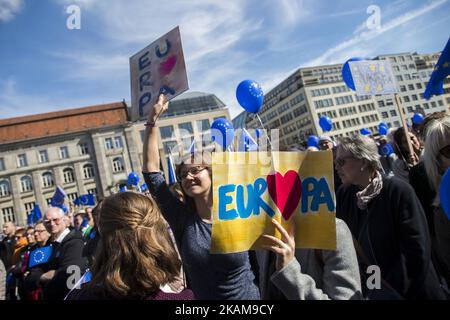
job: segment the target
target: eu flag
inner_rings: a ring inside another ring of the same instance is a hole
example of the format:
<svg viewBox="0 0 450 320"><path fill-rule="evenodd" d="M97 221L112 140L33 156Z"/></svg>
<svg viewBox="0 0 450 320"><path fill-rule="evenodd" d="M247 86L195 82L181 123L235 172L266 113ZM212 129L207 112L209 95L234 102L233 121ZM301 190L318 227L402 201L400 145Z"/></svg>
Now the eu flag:
<svg viewBox="0 0 450 320"><path fill-rule="evenodd" d="M63 189L59 186L58 185L53 196L51 200L51 206L56 207L62 207L62 206L64 203L64 199L66 196L66 194Z"/></svg>
<svg viewBox="0 0 450 320"><path fill-rule="evenodd" d="M32 225L39 221L42 217L42 214L40 209L39 204L35 203L34 206L34 207L30 212L27 217L27 223L28 225Z"/></svg>
<svg viewBox="0 0 450 320"><path fill-rule="evenodd" d="M423 95L425 99L429 100L432 95L440 95L444 93L443 86L443 82L446 77L450 75L450 37L439 59L431 76L428 84Z"/></svg>
<svg viewBox="0 0 450 320"><path fill-rule="evenodd" d="M33 250L30 254L29 259L29 263L28 267L31 268L37 265L43 264L49 261L50 258L52 253L52 246L48 246L40 248Z"/></svg>
<svg viewBox="0 0 450 320"><path fill-rule="evenodd" d="M82 205L89 206L94 206L95 204L94 195L92 194L84 194L86 195L82 195L77 199L79 199L79 203Z"/></svg>

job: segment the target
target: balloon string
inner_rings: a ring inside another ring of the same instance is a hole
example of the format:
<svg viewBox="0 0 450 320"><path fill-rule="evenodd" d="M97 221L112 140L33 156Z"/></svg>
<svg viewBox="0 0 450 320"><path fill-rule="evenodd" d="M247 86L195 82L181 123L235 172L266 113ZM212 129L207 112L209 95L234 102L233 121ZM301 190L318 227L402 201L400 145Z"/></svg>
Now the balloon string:
<svg viewBox="0 0 450 320"><path fill-rule="evenodd" d="M257 113L256 112L256 116L264 130L265 130L267 134L266 133L266 138L269 144L271 151L272 149L272 145L271 141L269 137L269 133L267 129L265 127L261 119Z"/></svg>

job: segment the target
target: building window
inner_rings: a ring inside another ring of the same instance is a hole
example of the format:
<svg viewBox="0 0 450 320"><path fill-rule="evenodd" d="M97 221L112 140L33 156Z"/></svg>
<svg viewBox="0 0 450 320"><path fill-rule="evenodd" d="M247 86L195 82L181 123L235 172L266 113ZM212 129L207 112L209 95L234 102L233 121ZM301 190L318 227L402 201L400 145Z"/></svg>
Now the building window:
<svg viewBox="0 0 450 320"><path fill-rule="evenodd" d="M123 159L119 157L113 159L113 172L120 172L124 171L124 168Z"/></svg>
<svg viewBox="0 0 450 320"><path fill-rule="evenodd" d="M94 168L93 167L91 164L87 164L83 166L83 168L84 178L87 179L93 178L95 176L94 172Z"/></svg>
<svg viewBox="0 0 450 320"><path fill-rule="evenodd" d="M383 112L381 113L382 117L383 118L388 118L388 113L387 112Z"/></svg>
<svg viewBox="0 0 450 320"><path fill-rule="evenodd" d="M145 135L145 130L141 130L140 133L141 142L144 143Z"/></svg>
<svg viewBox="0 0 450 320"><path fill-rule="evenodd" d="M64 183L69 183L74 182L75 178L74 179L74 174L73 169L69 168L67 168L63 170L63 175Z"/></svg>
<svg viewBox="0 0 450 320"><path fill-rule="evenodd" d="M415 101L419 100L418 99L418 96L415 94L412 95L412 100Z"/></svg>
<svg viewBox="0 0 450 320"><path fill-rule="evenodd" d="M19 168L22 167L26 167L27 165L27 161L26 154L19 154L17 158L18 162L18 166Z"/></svg>
<svg viewBox="0 0 450 320"><path fill-rule="evenodd" d="M203 119L201 120L197 120L197 128L199 132L201 132L208 131L210 128L210 124L208 119Z"/></svg>
<svg viewBox="0 0 450 320"><path fill-rule="evenodd" d="M66 146L62 146L64 147L60 147L60 157L61 159L65 159L69 158L69 154L68 147Z"/></svg>
<svg viewBox="0 0 450 320"><path fill-rule="evenodd" d="M83 155L89 154L89 150L88 145L87 143L80 143L79 146L80 154Z"/></svg>
<svg viewBox="0 0 450 320"><path fill-rule="evenodd" d="M2 158L0 158L0 171L4 171L5 169L4 159Z"/></svg>
<svg viewBox="0 0 450 320"><path fill-rule="evenodd" d="M113 143L112 138L105 138L105 147L108 151L109 150L113 149Z"/></svg>
<svg viewBox="0 0 450 320"><path fill-rule="evenodd" d="M8 208L3 208L2 211L3 219L3 223L10 222L16 222L15 216L14 213L14 208L12 207L6 207Z"/></svg>
<svg viewBox="0 0 450 320"><path fill-rule="evenodd" d="M46 199L47 207L51 207L52 198L48 198Z"/></svg>
<svg viewBox="0 0 450 320"><path fill-rule="evenodd" d="M161 139L165 139L170 138L173 136L173 132L174 132L173 126L169 125L171 126L165 126L160 128Z"/></svg>
<svg viewBox="0 0 450 320"><path fill-rule="evenodd" d="M30 176L25 176L20 179L21 185L21 191L24 192L28 192L33 190L32 180Z"/></svg>
<svg viewBox="0 0 450 320"><path fill-rule="evenodd" d="M87 190L88 194L94 194L96 197L97 193L97 188L91 188L93 189L89 189Z"/></svg>
<svg viewBox="0 0 450 320"><path fill-rule="evenodd" d="M422 89L423 87L421 83L416 83L417 90L418 89Z"/></svg>
<svg viewBox="0 0 450 320"><path fill-rule="evenodd" d="M78 194L76 191L75 193L71 193L67 194L68 199L72 202L76 199L78 198Z"/></svg>
<svg viewBox="0 0 450 320"><path fill-rule="evenodd" d="M431 106L432 108L436 108L437 107L436 102L432 101L434 102L431 102Z"/></svg>
<svg viewBox="0 0 450 320"><path fill-rule="evenodd" d="M11 192L10 187L9 181L5 180L1 180L3 181L0 181L0 197L4 197L9 196Z"/></svg>
<svg viewBox="0 0 450 320"><path fill-rule="evenodd" d="M193 134L193 130L192 123L190 122L185 122L187 123L182 123L178 125L180 131L180 135L182 136L188 134Z"/></svg>
<svg viewBox="0 0 450 320"><path fill-rule="evenodd" d="M178 145L176 141L171 141L173 140L169 141L163 142L163 145L165 153L177 153L176 150L174 150L177 146Z"/></svg>
<svg viewBox="0 0 450 320"><path fill-rule="evenodd" d="M42 176L43 186L46 187L52 187L54 184L53 176L51 172L45 172Z"/></svg>
<svg viewBox="0 0 450 320"><path fill-rule="evenodd" d="M40 151L39 152L39 162L41 163L45 163L49 161L48 159L48 155L47 150L42 150Z"/></svg>
<svg viewBox="0 0 450 320"><path fill-rule="evenodd" d="M123 146L122 137L118 136L117 135L114 139L115 144L115 148L119 148L117 149L123 148Z"/></svg>
<svg viewBox="0 0 450 320"><path fill-rule="evenodd" d="M393 116L397 116L397 114L395 110L390 110L390 115Z"/></svg>
<svg viewBox="0 0 450 320"><path fill-rule="evenodd" d="M439 100L438 103L439 106L443 106L444 104L442 100Z"/></svg>
<svg viewBox="0 0 450 320"><path fill-rule="evenodd" d="M27 217L34 208L34 204L36 203L32 202L29 202L24 204L26 215L27 215Z"/></svg>

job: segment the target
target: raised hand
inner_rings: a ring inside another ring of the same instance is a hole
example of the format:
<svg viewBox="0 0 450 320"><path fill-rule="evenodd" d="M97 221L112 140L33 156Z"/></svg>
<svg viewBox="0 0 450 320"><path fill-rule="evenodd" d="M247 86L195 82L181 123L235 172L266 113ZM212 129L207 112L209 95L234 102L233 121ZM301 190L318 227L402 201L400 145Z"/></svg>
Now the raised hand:
<svg viewBox="0 0 450 320"><path fill-rule="evenodd" d="M281 240L275 237L270 235L263 235L269 244L263 246L263 248L271 251L276 253L277 257L276 262L276 271L280 270L286 266L295 256L295 237L294 239L295 231L295 225L292 218L289 232L284 229L280 223L274 219L271 220L277 230L281 233Z"/></svg>

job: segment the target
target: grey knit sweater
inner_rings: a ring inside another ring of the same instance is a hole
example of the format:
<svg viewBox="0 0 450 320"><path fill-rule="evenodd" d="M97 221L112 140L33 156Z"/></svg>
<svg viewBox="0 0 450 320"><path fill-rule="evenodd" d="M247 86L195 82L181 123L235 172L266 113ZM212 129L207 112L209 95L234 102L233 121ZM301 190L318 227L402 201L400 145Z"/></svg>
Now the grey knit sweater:
<svg viewBox="0 0 450 320"><path fill-rule="evenodd" d="M339 300L362 299L360 276L358 264L351 233L344 221L336 218L336 237L337 247L336 251L324 250L318 250L317 255L314 249L297 249L295 257L289 264L282 269L269 275L270 269L268 260L269 256L267 251L259 251L257 255L260 268L260 287L262 299L269 299L269 279L276 287L287 299L298 300Z"/></svg>
<svg viewBox="0 0 450 320"><path fill-rule="evenodd" d="M0 300L5 300L6 286L6 270L2 260L0 260Z"/></svg>

